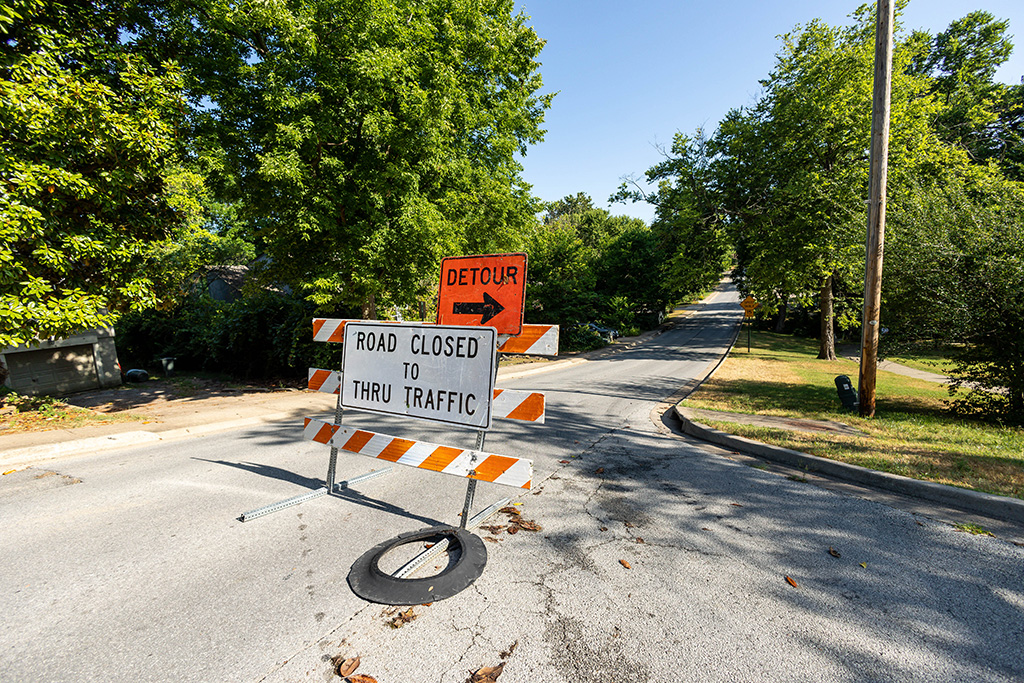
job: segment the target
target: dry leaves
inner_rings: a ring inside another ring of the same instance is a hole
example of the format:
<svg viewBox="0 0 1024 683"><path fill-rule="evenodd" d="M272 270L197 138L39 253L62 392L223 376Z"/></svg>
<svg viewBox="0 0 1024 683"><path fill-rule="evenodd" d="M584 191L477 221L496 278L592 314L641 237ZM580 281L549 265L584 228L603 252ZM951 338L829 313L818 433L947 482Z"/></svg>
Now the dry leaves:
<svg viewBox="0 0 1024 683"><path fill-rule="evenodd" d="M645 540L641 537L637 537L636 539L636 543L641 544L645 544Z"/></svg>
<svg viewBox="0 0 1024 683"><path fill-rule="evenodd" d="M520 514L516 508L512 506L507 506L500 509L499 512L510 515L516 515L516 516Z"/></svg>
<svg viewBox="0 0 1024 683"><path fill-rule="evenodd" d="M388 621L388 625L392 628L396 629L416 619L419 615L415 614L412 607L411 607L404 611L396 610L393 617Z"/></svg>
<svg viewBox="0 0 1024 683"><path fill-rule="evenodd" d="M627 569L632 569L631 564L627 561L623 559L620 559L619 562L621 565Z"/></svg>
<svg viewBox="0 0 1024 683"><path fill-rule="evenodd" d="M830 546L828 551L830 555L837 558L841 557L841 554L832 547Z"/></svg>
<svg viewBox="0 0 1024 683"><path fill-rule="evenodd" d="M339 663L340 656L335 658L336 668L337 675L343 678L347 678L355 672L360 663L360 657L358 656L342 660Z"/></svg>
<svg viewBox="0 0 1024 683"><path fill-rule="evenodd" d="M483 667L472 673L468 683L494 683L502 671L505 664L503 663L493 667Z"/></svg>
<svg viewBox="0 0 1024 683"><path fill-rule="evenodd" d="M378 683L374 677L364 674L354 674L360 663L360 656L344 659L340 655L332 659L332 662L335 666L335 673L349 683Z"/></svg>
<svg viewBox="0 0 1024 683"><path fill-rule="evenodd" d="M514 534L518 533L519 529L520 528L516 525L510 525L506 533L515 535Z"/></svg>
<svg viewBox="0 0 1024 683"><path fill-rule="evenodd" d="M559 462L562 464L569 464L570 461L568 460L560 460Z"/></svg>
<svg viewBox="0 0 1024 683"><path fill-rule="evenodd" d="M599 467L596 471L595 473L598 474L603 474L605 470L603 467Z"/></svg>
<svg viewBox="0 0 1024 683"><path fill-rule="evenodd" d="M798 585L796 581L789 576L785 576L785 580L792 586L794 587L798 587Z"/></svg>

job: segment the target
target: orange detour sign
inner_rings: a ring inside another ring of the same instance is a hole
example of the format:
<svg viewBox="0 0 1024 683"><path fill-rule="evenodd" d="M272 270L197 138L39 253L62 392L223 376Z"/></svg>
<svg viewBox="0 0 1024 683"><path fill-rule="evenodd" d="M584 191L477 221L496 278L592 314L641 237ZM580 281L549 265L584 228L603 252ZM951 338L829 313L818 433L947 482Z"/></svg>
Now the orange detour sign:
<svg viewBox="0 0 1024 683"><path fill-rule="evenodd" d="M442 325L485 326L495 327L499 334L519 335L522 329L527 257L525 253L502 254L443 258L442 262L437 324Z"/></svg>

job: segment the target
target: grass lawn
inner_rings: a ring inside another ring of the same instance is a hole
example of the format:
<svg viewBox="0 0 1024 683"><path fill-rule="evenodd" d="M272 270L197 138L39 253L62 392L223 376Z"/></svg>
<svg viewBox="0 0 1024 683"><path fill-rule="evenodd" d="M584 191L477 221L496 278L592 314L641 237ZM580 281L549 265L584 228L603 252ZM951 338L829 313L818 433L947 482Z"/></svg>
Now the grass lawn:
<svg viewBox="0 0 1024 683"><path fill-rule="evenodd" d="M1024 430L958 419L945 409L944 400L949 398L946 386L881 371L877 375L876 417L868 420L842 410L833 379L845 373L857 386L858 364L849 360L825 361L816 359L817 341L754 331L749 354L745 343L738 343L716 374L684 403L688 407L753 414L838 421L865 432L865 436L805 433L705 420L712 428L819 456L892 473L992 493L1024 498ZM934 365L921 364L921 369L939 372Z"/></svg>

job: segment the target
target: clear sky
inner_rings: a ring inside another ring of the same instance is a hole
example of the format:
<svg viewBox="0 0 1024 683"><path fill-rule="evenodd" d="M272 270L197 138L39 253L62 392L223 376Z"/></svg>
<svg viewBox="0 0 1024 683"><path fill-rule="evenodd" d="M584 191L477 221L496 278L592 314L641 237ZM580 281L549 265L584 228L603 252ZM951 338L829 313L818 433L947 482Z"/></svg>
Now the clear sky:
<svg viewBox="0 0 1024 683"><path fill-rule="evenodd" d="M780 45L778 36L817 17L835 26L851 23L848 16L859 4L854 0L717 0L698 2L691 0L518 0L518 5L546 45L540 57L545 92L558 92L546 117L544 142L530 148L523 162L525 180L533 185L533 193L546 201L585 191L597 206L650 221L654 209L646 204L607 204L626 174L640 177L661 159L658 147L668 148L676 131L691 134L700 126L711 132L730 109L754 103L759 93L758 81L768 75ZM996 75L998 80L1018 84L1024 74L1024 0L911 0L901 20L906 28L941 32L953 21L978 8L1008 21L1017 49Z"/></svg>

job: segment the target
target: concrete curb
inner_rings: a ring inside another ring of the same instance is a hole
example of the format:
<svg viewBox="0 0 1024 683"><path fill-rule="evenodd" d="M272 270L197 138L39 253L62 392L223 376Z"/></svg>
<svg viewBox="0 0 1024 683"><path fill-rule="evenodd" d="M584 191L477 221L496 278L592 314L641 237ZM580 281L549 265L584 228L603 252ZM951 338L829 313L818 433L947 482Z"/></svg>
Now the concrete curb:
<svg viewBox="0 0 1024 683"><path fill-rule="evenodd" d="M937 483L919 480L831 460L725 433L696 421L691 411L677 404L674 408L684 433L708 442L784 464L823 474L857 484L868 486L914 497L971 512L1024 525L1024 500L984 493Z"/></svg>

